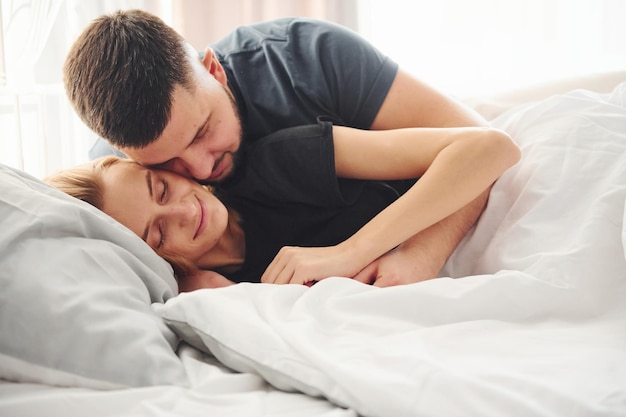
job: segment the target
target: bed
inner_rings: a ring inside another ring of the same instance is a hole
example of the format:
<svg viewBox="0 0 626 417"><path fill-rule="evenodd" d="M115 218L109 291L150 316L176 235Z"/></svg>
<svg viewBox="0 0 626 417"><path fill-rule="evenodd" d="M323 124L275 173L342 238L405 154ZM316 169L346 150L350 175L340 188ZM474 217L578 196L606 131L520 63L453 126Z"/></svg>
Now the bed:
<svg viewBox="0 0 626 417"><path fill-rule="evenodd" d="M510 132L522 149L523 159L495 183L485 212L446 264L440 278L416 284L380 289L335 276L310 287L245 284L178 295L171 268L128 230L91 207L59 193L24 172L0 165L0 216L3 230L0 239L0 416L278 416L353 417L456 416L611 417L626 416L626 90L626 81L604 91L574 89L544 98L498 106L491 100L473 104L492 119L492 125Z"/></svg>

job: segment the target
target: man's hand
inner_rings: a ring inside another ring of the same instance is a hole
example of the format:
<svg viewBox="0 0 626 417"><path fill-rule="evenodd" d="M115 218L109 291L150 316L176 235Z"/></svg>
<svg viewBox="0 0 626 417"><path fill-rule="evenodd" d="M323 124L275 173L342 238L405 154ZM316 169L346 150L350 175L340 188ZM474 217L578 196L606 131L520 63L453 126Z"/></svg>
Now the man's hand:
<svg viewBox="0 0 626 417"><path fill-rule="evenodd" d="M461 211L447 218L414 236L393 250L375 260L353 277L358 281L382 287L418 282L438 277L441 270L449 257L473 224L470 220L479 218L487 202L489 190L488 190Z"/></svg>
<svg viewBox="0 0 626 417"><path fill-rule="evenodd" d="M372 284L376 286L383 287L414 283L438 277L438 270L433 269L432 261L420 259L420 251L412 251L409 246L400 245L399 247L382 256L367 266L354 277L355 280L368 284Z"/></svg>

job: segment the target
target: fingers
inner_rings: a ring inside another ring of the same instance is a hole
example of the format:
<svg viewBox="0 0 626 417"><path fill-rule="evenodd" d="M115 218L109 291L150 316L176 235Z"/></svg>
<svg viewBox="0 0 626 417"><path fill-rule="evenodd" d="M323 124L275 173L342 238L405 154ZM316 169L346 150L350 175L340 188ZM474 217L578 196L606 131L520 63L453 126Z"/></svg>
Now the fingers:
<svg viewBox="0 0 626 417"><path fill-rule="evenodd" d="M320 278L312 275L311 271L318 270L315 266L315 255L312 255L314 248L282 247L274 259L266 269L261 278L261 283L286 284L306 284Z"/></svg>
<svg viewBox="0 0 626 417"><path fill-rule="evenodd" d="M373 286L380 287L387 287L395 285L398 285L396 284L391 283L391 281L384 276L381 276L374 280L374 282L372 282Z"/></svg>
<svg viewBox="0 0 626 417"><path fill-rule="evenodd" d="M274 283L274 279L275 275L273 271L275 267L274 265L276 261L276 259L274 259L268 266L262 275L260 279L261 284L262 283Z"/></svg>
<svg viewBox="0 0 626 417"><path fill-rule="evenodd" d="M352 278L355 280L367 284L371 284L375 282L377 277L378 269L376 262L373 262L367 266L356 275Z"/></svg>
<svg viewBox="0 0 626 417"><path fill-rule="evenodd" d="M261 277L261 282L265 283L284 284L303 284L312 281L316 281L331 276L346 276L351 277L355 272L351 268L350 259L345 250L335 247L283 247L269 265Z"/></svg>
<svg viewBox="0 0 626 417"><path fill-rule="evenodd" d="M266 269L261 278L261 283L284 284L291 283L295 271L293 267L290 267L291 262L288 253L288 247L283 247Z"/></svg>
<svg viewBox="0 0 626 417"><path fill-rule="evenodd" d="M411 281L402 278L396 274L384 274L378 276L373 284L374 286L381 287L388 287L406 284L410 283Z"/></svg>

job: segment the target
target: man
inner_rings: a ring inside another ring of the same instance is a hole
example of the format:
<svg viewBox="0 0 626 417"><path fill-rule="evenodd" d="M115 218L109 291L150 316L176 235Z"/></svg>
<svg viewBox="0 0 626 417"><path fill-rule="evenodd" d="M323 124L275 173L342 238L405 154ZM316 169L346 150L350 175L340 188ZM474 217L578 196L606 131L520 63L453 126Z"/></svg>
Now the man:
<svg viewBox="0 0 626 417"><path fill-rule="evenodd" d="M64 82L69 99L84 122L121 152L144 165L163 168L209 183L222 183L235 169L237 152L241 145L286 127L315 123L318 118L328 118L335 123L363 129L388 129L413 126L420 127L481 126L487 123L468 109L412 77L356 34L340 26L325 22L294 18L281 19L240 28L205 50L201 56L178 34L158 18L143 11L132 10L101 17L88 26L71 48L64 66ZM381 286L412 282L435 277L460 240L477 219L487 199L487 191L474 203L411 239L371 264L364 273L371 274L372 281Z"/></svg>

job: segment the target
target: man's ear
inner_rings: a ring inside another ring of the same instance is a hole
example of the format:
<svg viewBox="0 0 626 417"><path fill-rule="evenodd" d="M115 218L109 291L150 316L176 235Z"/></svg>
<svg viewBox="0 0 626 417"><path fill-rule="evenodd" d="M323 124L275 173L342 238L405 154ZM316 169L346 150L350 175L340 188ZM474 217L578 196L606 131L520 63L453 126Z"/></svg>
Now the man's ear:
<svg viewBox="0 0 626 417"><path fill-rule="evenodd" d="M204 56L202 60L203 65L212 76L222 85L227 86L227 77L225 72L221 64L217 58L213 50L209 47L207 47L204 52Z"/></svg>

